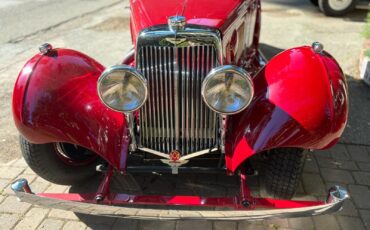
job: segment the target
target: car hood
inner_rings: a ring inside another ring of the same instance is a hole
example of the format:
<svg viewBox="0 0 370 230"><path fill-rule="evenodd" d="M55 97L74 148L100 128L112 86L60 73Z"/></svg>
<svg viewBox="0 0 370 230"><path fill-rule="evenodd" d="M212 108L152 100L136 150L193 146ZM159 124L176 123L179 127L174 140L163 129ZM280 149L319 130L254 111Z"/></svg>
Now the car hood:
<svg viewBox="0 0 370 230"><path fill-rule="evenodd" d="M159 1L147 0L131 0L131 26L134 40L139 32L145 28L161 24L167 24L168 17L176 15L182 15L186 17L188 24L194 24L220 28L223 24L239 6L244 0L224 0L220 1L210 0L163 0Z"/></svg>

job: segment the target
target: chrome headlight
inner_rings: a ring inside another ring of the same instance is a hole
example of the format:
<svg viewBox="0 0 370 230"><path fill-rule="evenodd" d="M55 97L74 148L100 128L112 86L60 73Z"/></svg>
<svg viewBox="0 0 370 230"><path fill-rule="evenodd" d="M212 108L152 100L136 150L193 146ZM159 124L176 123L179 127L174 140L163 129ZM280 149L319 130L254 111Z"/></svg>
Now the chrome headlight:
<svg viewBox="0 0 370 230"><path fill-rule="evenodd" d="M245 109L250 103L253 97L254 91L253 87L253 83L248 73L243 69L236 66L226 65L224 66L216 67L207 75L203 82L202 87L202 94L204 102L213 110L218 113L224 114L226 115L231 114L235 114Z"/></svg>
<svg viewBox="0 0 370 230"><path fill-rule="evenodd" d="M139 109L145 102L147 98L147 83L145 79L136 69L129 66L123 65L117 65L106 69L101 75L98 81L98 93L100 98L105 105L110 108L117 111L122 112L132 112Z"/></svg>

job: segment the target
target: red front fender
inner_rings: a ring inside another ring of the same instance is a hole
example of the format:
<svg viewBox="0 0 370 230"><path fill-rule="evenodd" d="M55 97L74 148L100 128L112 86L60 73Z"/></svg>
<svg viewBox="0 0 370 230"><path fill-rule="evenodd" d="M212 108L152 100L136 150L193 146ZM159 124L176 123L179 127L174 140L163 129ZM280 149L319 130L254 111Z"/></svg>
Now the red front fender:
<svg viewBox="0 0 370 230"><path fill-rule="evenodd" d="M122 168L126 162L122 162L127 153L128 142L126 121L122 114L111 110L102 104L97 94L97 81L104 67L89 57L76 51L65 49L57 49L47 55L36 55L24 66L19 75L13 93L13 114L16 126L22 135L32 143L40 144L54 142L66 142L80 145L93 151L102 156L116 168Z"/></svg>
<svg viewBox="0 0 370 230"><path fill-rule="evenodd" d="M228 118L228 125L226 137L226 160L228 169L234 171L248 158L256 153L275 148L284 147L295 147L307 149L323 149L336 143L345 128L348 115L348 106L347 87L343 73L336 61L327 53L318 54L313 51L311 47L301 47L288 50L274 57L254 78L255 90L255 96L250 106L244 111Z"/></svg>

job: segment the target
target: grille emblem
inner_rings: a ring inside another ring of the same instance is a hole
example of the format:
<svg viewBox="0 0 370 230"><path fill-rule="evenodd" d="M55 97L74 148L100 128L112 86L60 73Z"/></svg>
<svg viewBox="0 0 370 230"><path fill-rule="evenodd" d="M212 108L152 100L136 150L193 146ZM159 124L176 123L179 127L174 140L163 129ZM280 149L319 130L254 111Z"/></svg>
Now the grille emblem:
<svg viewBox="0 0 370 230"><path fill-rule="evenodd" d="M188 39L184 38L168 38L164 39L168 42L169 42L175 45L178 45L186 41Z"/></svg>

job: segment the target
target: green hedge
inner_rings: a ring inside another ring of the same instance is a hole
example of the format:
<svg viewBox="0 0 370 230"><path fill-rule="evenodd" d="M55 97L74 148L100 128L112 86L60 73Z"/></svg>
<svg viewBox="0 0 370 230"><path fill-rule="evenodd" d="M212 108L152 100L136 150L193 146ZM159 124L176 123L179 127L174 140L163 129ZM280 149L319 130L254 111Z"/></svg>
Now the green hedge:
<svg viewBox="0 0 370 230"><path fill-rule="evenodd" d="M366 26L365 24L365 29L363 33L363 34L366 39L370 39L370 13L368 13L366 21L367 21Z"/></svg>

